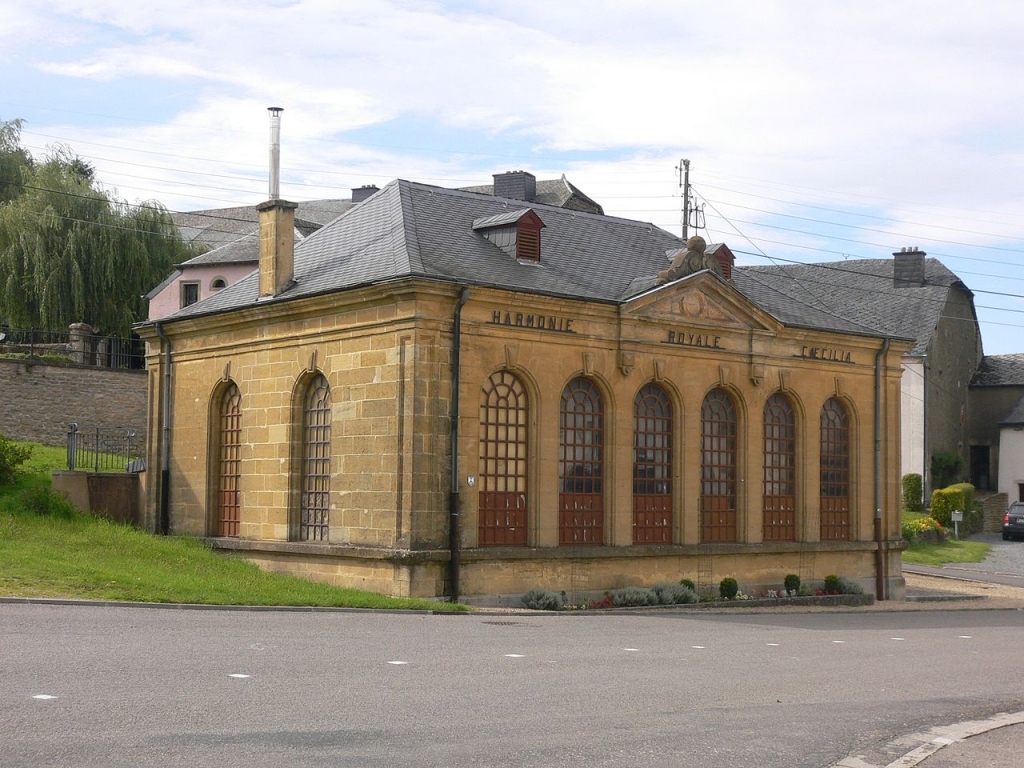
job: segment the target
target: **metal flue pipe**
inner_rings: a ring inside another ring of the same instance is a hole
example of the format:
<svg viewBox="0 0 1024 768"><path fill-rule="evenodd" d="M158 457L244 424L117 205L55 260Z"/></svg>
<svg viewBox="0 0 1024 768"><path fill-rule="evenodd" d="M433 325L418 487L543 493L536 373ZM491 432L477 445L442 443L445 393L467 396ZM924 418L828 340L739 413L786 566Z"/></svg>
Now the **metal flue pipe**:
<svg viewBox="0 0 1024 768"><path fill-rule="evenodd" d="M284 108L276 107L267 108L270 114L270 164L269 187L269 198L276 201L280 196L279 188L280 174L280 114Z"/></svg>

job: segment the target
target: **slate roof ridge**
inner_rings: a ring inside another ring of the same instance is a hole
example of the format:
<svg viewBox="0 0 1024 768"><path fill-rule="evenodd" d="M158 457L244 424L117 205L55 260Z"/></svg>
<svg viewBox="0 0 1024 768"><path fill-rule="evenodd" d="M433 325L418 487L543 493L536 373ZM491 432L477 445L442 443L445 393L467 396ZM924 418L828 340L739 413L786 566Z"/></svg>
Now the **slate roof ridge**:
<svg viewBox="0 0 1024 768"><path fill-rule="evenodd" d="M608 222L615 222L660 230L666 234L672 235L667 231L650 222L603 214L592 213L563 207L558 205L534 201L528 201L515 198L509 198L469 191L465 188L450 188L413 181L405 181L413 188L420 188L432 190L438 192L477 199L500 201L509 205L514 205L526 208L543 209L571 217L586 217ZM672 236L681 242L677 236Z"/></svg>

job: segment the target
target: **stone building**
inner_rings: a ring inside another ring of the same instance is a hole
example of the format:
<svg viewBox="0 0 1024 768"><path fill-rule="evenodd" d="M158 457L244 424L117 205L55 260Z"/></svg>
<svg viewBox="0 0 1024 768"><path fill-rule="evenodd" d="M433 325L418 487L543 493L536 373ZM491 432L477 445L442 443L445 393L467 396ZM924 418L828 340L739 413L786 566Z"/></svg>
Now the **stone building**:
<svg viewBox="0 0 1024 768"><path fill-rule="evenodd" d="M155 529L192 533L273 569L396 595L476 597L519 594L535 586L579 594L686 577L706 586L733 575L744 588L779 587L788 572L812 583L834 573L858 580L881 597L900 597L903 589L899 552L900 357L914 344L818 306L735 264L727 246L684 242L653 225L519 199L448 189L397 180L293 247L294 204L272 199L261 206L260 270L208 298L138 329L149 344L150 397L148 522Z"/></svg>
<svg viewBox="0 0 1024 768"><path fill-rule="evenodd" d="M980 455L971 438L969 385L982 358L982 340L971 291L951 269L914 247L893 254L893 259L860 259L818 264L797 264L747 268L747 272L792 297L847 318L855 318L892 336L911 338L914 344L902 357L901 456L902 472L922 474L927 499L933 486L930 474L931 456L942 451L959 455L965 476L970 462L977 468ZM971 480L980 488L988 488L988 457L985 453L985 469L971 473Z"/></svg>

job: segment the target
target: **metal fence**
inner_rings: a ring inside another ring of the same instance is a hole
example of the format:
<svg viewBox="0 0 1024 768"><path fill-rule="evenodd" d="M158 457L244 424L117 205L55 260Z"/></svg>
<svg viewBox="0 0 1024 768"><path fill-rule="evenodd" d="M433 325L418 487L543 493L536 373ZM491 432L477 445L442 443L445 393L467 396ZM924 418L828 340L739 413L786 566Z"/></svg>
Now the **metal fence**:
<svg viewBox="0 0 1024 768"><path fill-rule="evenodd" d="M72 326L74 330L52 331L16 328L0 325L0 355L15 355L36 358L56 357L65 359L69 362L107 368L141 370L145 368L145 346L141 339L135 336L129 337L104 336L83 331L89 326Z"/></svg>
<svg viewBox="0 0 1024 768"><path fill-rule="evenodd" d="M69 471L112 472L137 472L145 468L141 456L144 449L143 441L134 430L127 428L81 427L73 422L69 427L67 438L67 466Z"/></svg>

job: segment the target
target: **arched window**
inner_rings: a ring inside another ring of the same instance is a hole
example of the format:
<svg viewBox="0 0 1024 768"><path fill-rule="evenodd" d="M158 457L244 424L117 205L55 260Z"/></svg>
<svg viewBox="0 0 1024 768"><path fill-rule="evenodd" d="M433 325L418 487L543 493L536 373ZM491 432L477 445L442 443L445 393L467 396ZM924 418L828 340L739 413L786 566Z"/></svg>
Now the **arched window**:
<svg viewBox="0 0 1024 768"><path fill-rule="evenodd" d="M528 401L522 382L511 372L501 371L491 375L482 391L480 411L479 462L479 545L526 545L528 541L527 480L527 437Z"/></svg>
<svg viewBox="0 0 1024 768"><path fill-rule="evenodd" d="M330 387L323 375L319 374L310 381L306 390L303 405L301 483L299 532L299 540L327 541L329 529L330 495L331 411L331 400Z"/></svg>
<svg viewBox="0 0 1024 768"><path fill-rule="evenodd" d="M559 545L603 545L603 406L600 394L595 385L588 379L580 377L569 382L562 393L560 407L559 510Z"/></svg>
<svg viewBox="0 0 1024 768"><path fill-rule="evenodd" d="M217 492L216 499L216 536L236 537L240 535L241 510L240 506L241 428L241 396L237 386L232 383L220 393L217 410L218 420L216 440L217 444L216 457Z"/></svg>
<svg viewBox="0 0 1024 768"><path fill-rule="evenodd" d="M703 400L701 412L701 530L700 537L702 542L737 542L737 420L735 407L731 396L722 389L715 389L708 393Z"/></svg>
<svg viewBox="0 0 1024 768"><path fill-rule="evenodd" d="M821 540L850 540L850 444L849 419L846 408L837 398L831 398L825 402L821 412L820 429L821 452L820 465L820 503L821 515L820 536Z"/></svg>
<svg viewBox="0 0 1024 768"><path fill-rule="evenodd" d="M672 466L673 412L671 402L666 392L658 385L652 383L644 386L637 393L634 400L633 542L637 544L672 543Z"/></svg>
<svg viewBox="0 0 1024 768"><path fill-rule="evenodd" d="M768 398L764 408L764 436L763 541L795 541L796 535L795 490L796 486L795 441L795 418L791 403L783 394L775 393Z"/></svg>
<svg viewBox="0 0 1024 768"><path fill-rule="evenodd" d="M217 277L212 280L210 284L211 291L219 291L227 287L227 281L222 277Z"/></svg>

